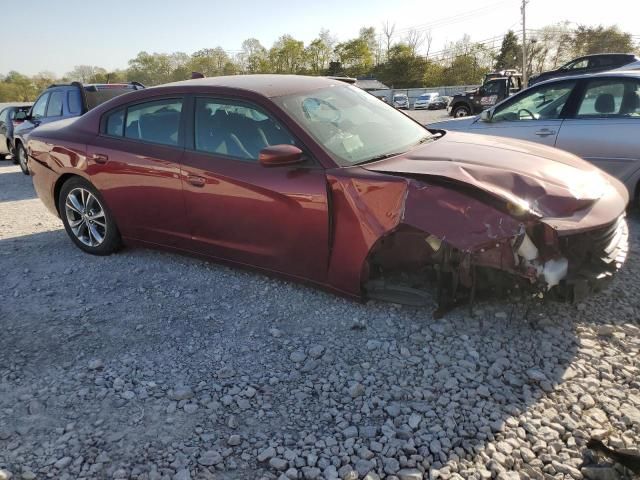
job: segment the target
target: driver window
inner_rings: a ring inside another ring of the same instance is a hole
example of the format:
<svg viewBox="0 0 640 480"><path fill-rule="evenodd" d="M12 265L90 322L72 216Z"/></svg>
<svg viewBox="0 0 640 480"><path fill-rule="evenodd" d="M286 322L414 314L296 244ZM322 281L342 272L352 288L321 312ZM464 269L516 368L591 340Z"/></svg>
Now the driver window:
<svg viewBox="0 0 640 480"><path fill-rule="evenodd" d="M47 103L50 93L47 92L38 99L33 106L32 111L32 116L37 119L38 118L44 117Z"/></svg>
<svg viewBox="0 0 640 480"><path fill-rule="evenodd" d="M498 82L489 82L483 87L484 89L484 94L487 95L494 95L499 93L500 91L500 83Z"/></svg>
<svg viewBox="0 0 640 480"><path fill-rule="evenodd" d="M492 121L523 121L557 119L558 118L576 82L564 82L549 85L545 85L532 91L526 92L504 106L494 114Z"/></svg>
<svg viewBox="0 0 640 480"><path fill-rule="evenodd" d="M195 148L199 151L233 157L245 160L258 162L259 153L263 148L274 145L285 144L295 145L295 140L277 121L262 111L247 104L232 101L197 98L196 102L195 115Z"/></svg>

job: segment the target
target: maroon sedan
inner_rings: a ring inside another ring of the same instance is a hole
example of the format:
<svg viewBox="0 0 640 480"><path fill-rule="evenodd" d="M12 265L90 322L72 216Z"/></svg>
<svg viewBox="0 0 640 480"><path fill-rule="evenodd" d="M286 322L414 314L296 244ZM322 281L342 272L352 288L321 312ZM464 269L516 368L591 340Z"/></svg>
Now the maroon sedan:
<svg viewBox="0 0 640 480"><path fill-rule="evenodd" d="M574 155L532 143L452 132L429 131L404 114L355 87L333 79L300 76L252 75L191 80L138 91L114 99L77 118L40 127L29 138L29 166L38 195L52 213L60 216L73 243L88 253L103 255L115 252L122 243L164 248L251 267L305 281L357 298L379 298L415 304L425 303L424 289L428 278L437 279L442 301L468 292L471 299L477 286L528 287L540 293L551 291L575 299L591 291L620 267L626 254L627 234L624 212L628 199L625 186Z"/></svg>

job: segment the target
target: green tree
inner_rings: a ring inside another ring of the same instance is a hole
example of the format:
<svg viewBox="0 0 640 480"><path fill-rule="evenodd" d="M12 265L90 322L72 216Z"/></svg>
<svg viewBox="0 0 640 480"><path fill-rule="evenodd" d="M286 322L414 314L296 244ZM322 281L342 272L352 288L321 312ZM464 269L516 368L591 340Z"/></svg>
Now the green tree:
<svg viewBox="0 0 640 480"><path fill-rule="evenodd" d="M246 73L265 73L270 71L270 67L268 53L265 47L256 38L249 38L242 43L242 50L240 57L241 66Z"/></svg>
<svg viewBox="0 0 640 480"><path fill-rule="evenodd" d="M618 52L625 53L634 51L636 47L633 42L633 36L629 33L623 32L616 26L605 27L601 25L596 27L592 27L581 25L575 31L572 39L573 55L578 56L597 53L613 53Z"/></svg>
<svg viewBox="0 0 640 480"><path fill-rule="evenodd" d="M501 48L496 58L494 67L496 70L511 69L516 68L521 70L522 58L522 48L518 41L517 35L510 29L503 37Z"/></svg>
<svg viewBox="0 0 640 480"><path fill-rule="evenodd" d="M373 55L366 40L361 38L357 38L352 40L338 44L335 48L335 53L338 58L345 73L351 76L360 76L369 72L373 65Z"/></svg>
<svg viewBox="0 0 640 480"><path fill-rule="evenodd" d="M275 42L269 52L269 60L272 68L275 73L302 73L305 67L306 59L304 43L295 39L289 35L283 35Z"/></svg>
<svg viewBox="0 0 640 480"><path fill-rule="evenodd" d="M192 54L192 56L188 63L190 70L202 73L206 76L214 76L225 75L228 70L228 64L232 62L228 54L220 46L212 49L210 48L200 50Z"/></svg>
<svg viewBox="0 0 640 480"><path fill-rule="evenodd" d="M306 47L305 52L308 66L312 74L317 75L325 73L329 66L329 63L331 59L335 41L330 35L328 30L321 30L319 37L315 39Z"/></svg>
<svg viewBox="0 0 640 480"><path fill-rule="evenodd" d="M391 47L389 51L387 61L376 69L376 76L384 83L392 86L396 88L406 88L419 87L423 85L426 66L426 60L422 57L415 55L413 48L409 45L405 43L400 43Z"/></svg>

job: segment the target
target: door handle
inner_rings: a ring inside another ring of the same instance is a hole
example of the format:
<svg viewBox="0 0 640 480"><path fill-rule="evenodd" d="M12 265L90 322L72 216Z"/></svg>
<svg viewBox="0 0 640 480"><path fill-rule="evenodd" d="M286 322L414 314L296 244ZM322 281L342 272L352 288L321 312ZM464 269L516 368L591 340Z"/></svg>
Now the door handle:
<svg viewBox="0 0 640 480"><path fill-rule="evenodd" d="M544 137L544 136L555 135L557 131L544 128L535 132L536 135Z"/></svg>
<svg viewBox="0 0 640 480"><path fill-rule="evenodd" d="M109 159L107 155L98 153L92 155L92 158L96 163L101 164L105 164L107 163Z"/></svg>
<svg viewBox="0 0 640 480"><path fill-rule="evenodd" d="M198 187L204 187L206 182L205 178L198 176L193 175L189 175L188 178L188 182L192 185Z"/></svg>

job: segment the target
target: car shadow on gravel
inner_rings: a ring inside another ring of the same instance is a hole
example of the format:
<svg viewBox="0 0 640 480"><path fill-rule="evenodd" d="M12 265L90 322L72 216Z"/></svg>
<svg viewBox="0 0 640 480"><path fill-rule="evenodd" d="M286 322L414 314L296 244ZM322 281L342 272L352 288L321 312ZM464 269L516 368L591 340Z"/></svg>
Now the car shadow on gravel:
<svg viewBox="0 0 640 480"><path fill-rule="evenodd" d="M36 194L30 178L24 175L17 166L10 161L0 161L0 203L7 202L25 200L36 198Z"/></svg>
<svg viewBox="0 0 640 480"><path fill-rule="evenodd" d="M83 458L67 467L73 476L112 477L117 470L174 473L188 468L196 476L223 470L226 478L276 478L283 468L318 468L328 478L351 467L361 478L370 470L386 476L411 468L448 478L455 472L464 478L479 478L481 471L525 470L534 479L550 464L556 472L577 467L591 431L624 428L605 404L582 401L602 376L602 358L612 333L634 319L638 286L628 284L640 271L633 257L609 290L576 306L548 302L524 318L522 305L497 300L481 301L472 317L466 310L455 310L442 320L432 320L430 311L374 302L360 304L300 285L181 256L131 248L110 257L91 257L74 248L61 230L0 241L0 251L10 244L13 255L0 256L4 272L14 283L2 305L3 347L0 351L0 465L15 472L24 465L41 474L56 472L50 456ZM45 443L56 440L55 454L42 454ZM638 223L630 225L637 248ZM278 447L273 454L263 452L270 446ZM275 455L283 462L268 462Z"/></svg>

